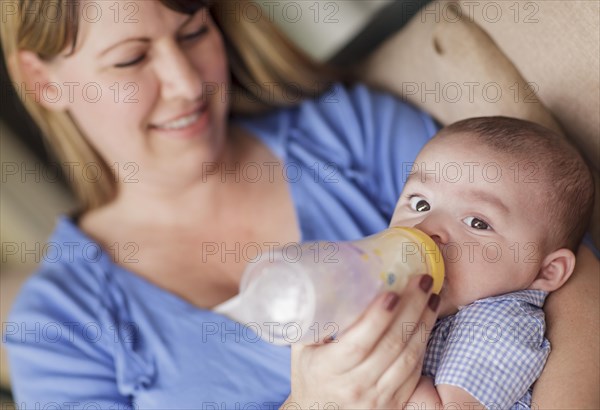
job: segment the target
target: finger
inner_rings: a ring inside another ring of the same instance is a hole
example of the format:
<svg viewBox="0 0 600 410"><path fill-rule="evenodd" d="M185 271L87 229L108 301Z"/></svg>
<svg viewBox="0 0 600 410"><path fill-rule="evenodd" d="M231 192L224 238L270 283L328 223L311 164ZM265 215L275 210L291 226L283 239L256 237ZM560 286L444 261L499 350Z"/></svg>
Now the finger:
<svg viewBox="0 0 600 410"><path fill-rule="evenodd" d="M396 308L400 298L398 294L391 292L386 292L375 299L357 321L333 343L328 345L335 347L331 353L340 365L340 371L344 372L355 367L365 359L370 354L374 347L395 318Z"/></svg>
<svg viewBox="0 0 600 410"><path fill-rule="evenodd" d="M378 383L378 387L385 391L386 386L400 386L393 392L394 402L406 403L410 398L420 378L422 372L423 362L425 356L428 340L438 315L437 309L439 304L439 296L433 293L429 299L425 310L421 319L418 330L411 335L404 351L392 364L381 377Z"/></svg>
<svg viewBox="0 0 600 410"><path fill-rule="evenodd" d="M291 383L294 388L295 383L301 380L306 371L308 359L305 352L308 347L300 344L293 344L291 347ZM309 351L308 355L311 353Z"/></svg>
<svg viewBox="0 0 600 410"><path fill-rule="evenodd" d="M409 341L420 325L422 317L426 308L433 283L432 278L428 275L422 275L410 281L402 296L396 310L396 316L391 324L385 331L374 348L370 356L361 363L369 380L378 380L396 359L400 357L408 363L418 361L421 351L405 351ZM391 388L399 385L397 380L392 382Z"/></svg>

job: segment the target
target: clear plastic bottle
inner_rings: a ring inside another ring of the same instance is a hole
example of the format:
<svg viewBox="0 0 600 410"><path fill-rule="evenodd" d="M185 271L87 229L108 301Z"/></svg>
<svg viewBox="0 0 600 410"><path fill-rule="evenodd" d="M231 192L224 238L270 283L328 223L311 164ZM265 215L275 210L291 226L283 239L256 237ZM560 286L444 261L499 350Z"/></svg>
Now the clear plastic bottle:
<svg viewBox="0 0 600 410"><path fill-rule="evenodd" d="M241 281L239 295L214 308L215 312L223 314L253 329L264 340L281 345L299 342L305 344L318 343L329 337L341 332L354 322L379 293L387 290L402 291L412 275L427 273L434 278L433 292L439 293L444 277L444 263L438 247L431 238L416 228L391 227L384 231L356 241L340 242L309 242L301 244L296 248L281 248L270 254L264 255L247 266Z"/></svg>

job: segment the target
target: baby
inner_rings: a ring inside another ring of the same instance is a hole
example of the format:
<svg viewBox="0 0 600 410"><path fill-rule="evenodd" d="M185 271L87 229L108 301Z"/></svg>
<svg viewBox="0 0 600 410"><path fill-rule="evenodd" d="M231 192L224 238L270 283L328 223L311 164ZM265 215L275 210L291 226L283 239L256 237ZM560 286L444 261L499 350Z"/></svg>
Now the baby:
<svg viewBox="0 0 600 410"><path fill-rule="evenodd" d="M576 250L588 226L593 205L594 188L590 171L577 151L555 133L531 122L503 117L486 117L463 120L442 129L425 147L416 159L392 218L391 225L415 226L433 238L443 252L447 275L440 295L439 318L431 333L420 382L406 408L424 409L455 408L522 409L531 407L531 386L541 373L550 350L550 344L544 337L545 322L542 307L548 293L557 290L567 281L574 269Z"/></svg>

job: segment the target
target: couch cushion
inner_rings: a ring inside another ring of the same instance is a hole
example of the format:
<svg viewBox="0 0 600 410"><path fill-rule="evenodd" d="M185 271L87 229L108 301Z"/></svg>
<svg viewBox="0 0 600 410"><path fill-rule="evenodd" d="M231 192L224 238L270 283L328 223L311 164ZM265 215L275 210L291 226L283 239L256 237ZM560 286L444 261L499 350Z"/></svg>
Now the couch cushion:
<svg viewBox="0 0 600 410"><path fill-rule="evenodd" d="M538 97L550 110L569 136L577 143L596 169L600 169L600 1L572 1L504 2L500 1L487 8L470 6L471 16L490 36L526 79L536 84ZM464 10L468 13L467 2L462 1Z"/></svg>

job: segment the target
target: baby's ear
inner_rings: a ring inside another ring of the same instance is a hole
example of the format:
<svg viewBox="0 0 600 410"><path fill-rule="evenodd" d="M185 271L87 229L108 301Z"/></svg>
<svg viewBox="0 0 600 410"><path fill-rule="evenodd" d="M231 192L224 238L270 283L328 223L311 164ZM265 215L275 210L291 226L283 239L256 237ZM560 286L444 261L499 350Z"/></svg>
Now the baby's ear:
<svg viewBox="0 0 600 410"><path fill-rule="evenodd" d="M568 280L574 270L576 259L572 251L566 248L561 248L547 255L542 262L540 269L534 281L529 287L529 289L538 289L550 292L557 290Z"/></svg>

